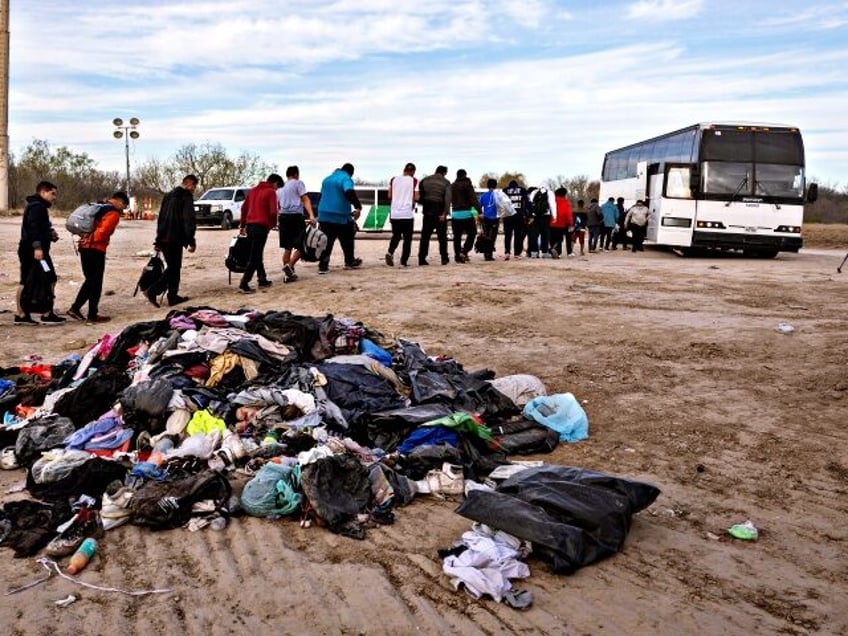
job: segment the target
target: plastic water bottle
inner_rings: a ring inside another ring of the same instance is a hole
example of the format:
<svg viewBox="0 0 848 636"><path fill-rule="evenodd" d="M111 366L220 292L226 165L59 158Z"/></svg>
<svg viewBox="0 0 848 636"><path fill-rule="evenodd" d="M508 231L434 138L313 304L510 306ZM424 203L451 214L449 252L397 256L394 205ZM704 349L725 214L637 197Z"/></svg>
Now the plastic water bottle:
<svg viewBox="0 0 848 636"><path fill-rule="evenodd" d="M71 558L70 562L67 568L67 572L72 575L76 574L86 567L96 551L97 547L97 543L95 539L91 538L86 538Z"/></svg>

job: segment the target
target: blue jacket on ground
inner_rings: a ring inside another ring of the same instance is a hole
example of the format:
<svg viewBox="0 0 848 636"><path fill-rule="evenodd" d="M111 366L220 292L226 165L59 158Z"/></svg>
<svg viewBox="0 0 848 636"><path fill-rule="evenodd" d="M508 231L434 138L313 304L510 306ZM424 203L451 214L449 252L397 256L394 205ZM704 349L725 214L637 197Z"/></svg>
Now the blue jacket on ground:
<svg viewBox="0 0 848 636"><path fill-rule="evenodd" d="M321 196L318 207L318 221L323 222L341 224L348 224L351 220L351 204L345 195L346 191L354 190L354 182L350 175L342 169L338 169L323 180L321 188Z"/></svg>

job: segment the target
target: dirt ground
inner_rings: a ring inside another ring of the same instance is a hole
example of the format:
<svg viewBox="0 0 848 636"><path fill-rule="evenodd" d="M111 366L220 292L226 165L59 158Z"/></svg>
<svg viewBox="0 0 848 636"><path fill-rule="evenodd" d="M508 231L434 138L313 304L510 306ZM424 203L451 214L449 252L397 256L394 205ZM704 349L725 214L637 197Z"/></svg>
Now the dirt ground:
<svg viewBox="0 0 848 636"><path fill-rule="evenodd" d="M590 468L649 481L663 489L655 505L636 516L623 552L569 576L555 576L531 556L531 577L519 585L535 594L534 607L522 612L452 590L436 552L457 539L470 523L453 512L456 504L424 498L398 510L396 524L369 530L366 540L357 541L287 521L237 519L222 532L177 530L155 534L129 525L110 532L81 580L128 589L173 587L173 594L136 598L84 589L58 578L14 596L0 596L0 622L4 634L120 633L125 634L507 634L649 634L848 634L848 496L848 381L844 369L848 351L848 273L835 273L848 245L844 226L808 233L808 248L767 261L737 257L683 258L653 248L639 254L620 251L559 260L534 260L390 269L381 262L388 239L358 240L357 251L366 263L360 271L342 271L338 252L327 277L318 277L315 265L302 265L297 284L280 285L278 250L270 244L266 253L276 285L252 297L241 296L228 283L223 261L230 232L200 229L197 254L186 255L182 290L196 302L231 310L248 303L258 308L355 317L382 331L419 341L429 354L451 354L470 369L488 367L500 374L533 373L553 392L572 392L584 403L590 419L590 438L535 459ZM0 365L14 365L33 352L50 361L84 350L102 334L101 326L12 327L19 218L0 219L4 250L0 289L0 323ZM114 317L109 330L166 314L131 294L154 232L149 221L122 222L109 253L102 312ZM65 231L53 254L60 276L57 309L66 310L82 279ZM38 563L0 551L4 588L21 585L43 574ZM761 530L756 544L728 538L726 527L749 519ZM0 497L22 479L21 470L0 473ZM65 610L53 604L71 592L82 598ZM794 333L780 333L778 323L792 324ZM828 238L816 247L816 233Z"/></svg>

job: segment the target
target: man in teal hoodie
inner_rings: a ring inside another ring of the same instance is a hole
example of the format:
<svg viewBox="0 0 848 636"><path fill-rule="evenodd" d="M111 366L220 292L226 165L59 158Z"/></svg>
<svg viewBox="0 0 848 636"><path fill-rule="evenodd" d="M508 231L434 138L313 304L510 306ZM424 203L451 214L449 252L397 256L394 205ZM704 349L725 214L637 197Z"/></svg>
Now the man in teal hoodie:
<svg viewBox="0 0 848 636"><path fill-rule="evenodd" d="M336 239L338 239L344 254L345 269L357 269L362 263L361 259L355 257L355 220L359 218L361 213L361 205L356 194L353 180L354 166L346 162L341 168L336 170L322 181L321 195L318 207L319 228L327 235L327 245L319 263L319 274L327 274L329 270L329 262Z"/></svg>
<svg viewBox="0 0 848 636"><path fill-rule="evenodd" d="M601 206L600 210L603 222L601 229L601 238L599 248L604 251L608 251L611 249L612 237L618 216L619 211L614 197L609 197L607 201Z"/></svg>

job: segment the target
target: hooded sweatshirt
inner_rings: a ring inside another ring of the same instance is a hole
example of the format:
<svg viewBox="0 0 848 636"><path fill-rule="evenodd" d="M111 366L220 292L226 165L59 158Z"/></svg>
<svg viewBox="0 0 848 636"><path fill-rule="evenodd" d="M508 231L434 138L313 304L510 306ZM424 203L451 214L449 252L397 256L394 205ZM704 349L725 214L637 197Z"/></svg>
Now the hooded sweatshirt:
<svg viewBox="0 0 848 636"><path fill-rule="evenodd" d="M49 218L48 209L52 204L36 194L27 197L22 223L20 243L36 249L50 250L52 224Z"/></svg>

